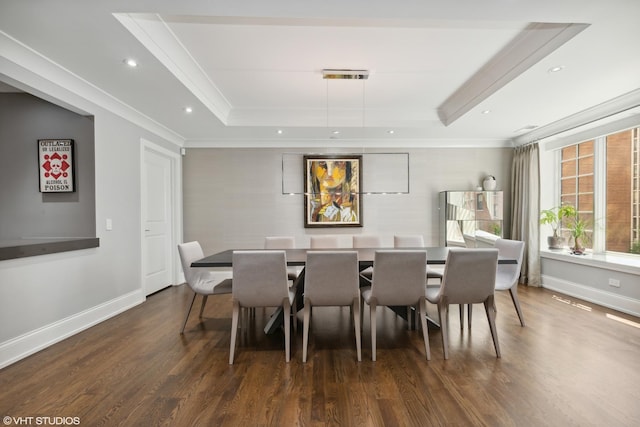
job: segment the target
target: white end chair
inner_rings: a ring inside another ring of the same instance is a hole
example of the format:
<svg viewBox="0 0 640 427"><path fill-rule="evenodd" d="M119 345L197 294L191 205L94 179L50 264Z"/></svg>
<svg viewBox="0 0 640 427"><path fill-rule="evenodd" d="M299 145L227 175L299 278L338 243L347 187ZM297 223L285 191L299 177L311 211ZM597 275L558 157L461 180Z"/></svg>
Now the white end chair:
<svg viewBox="0 0 640 427"><path fill-rule="evenodd" d="M181 329L179 334L183 334L197 294L203 296L199 317L201 318L209 295L228 294L232 292L232 279L224 276L230 276L230 274L213 272L203 268L195 268L190 265L195 261L204 258L203 251L200 244L196 241L178 244L178 250L186 281L194 293Z"/></svg>
<svg viewBox="0 0 640 427"><path fill-rule="evenodd" d="M292 306L295 314L295 290L290 288L288 284L286 258L285 251L269 250L255 251L234 251L232 258L234 282L233 281L232 298L233 307L229 364L233 364L239 317L241 308L268 307L282 307L284 314L285 346L286 363L290 360L290 318Z"/></svg>
<svg viewBox="0 0 640 427"><path fill-rule="evenodd" d="M501 291L508 290L522 326L525 326L523 314L520 305L517 292L523 257L525 242L500 238L496 240L495 245L499 252L500 257L511 259L517 259L517 264L498 264L495 289Z"/></svg>
<svg viewBox="0 0 640 427"><path fill-rule="evenodd" d="M308 251L305 270L304 293L303 363L307 361L308 338L312 307L323 306L350 306L352 309L356 340L357 360L361 362L360 302L358 263L358 253L354 251L341 251L337 252L325 251Z"/></svg>
<svg viewBox="0 0 640 427"><path fill-rule="evenodd" d="M494 292L498 255L498 250L486 248L477 249L455 248L450 248L447 259L442 283L439 288L427 288L426 295L427 301L437 304L442 336L444 359L448 359L449 353L449 345L448 334L449 328L448 313L450 304L457 304L462 305L467 304L484 303L497 357L501 357L495 321L496 315Z"/></svg>
<svg viewBox="0 0 640 427"><path fill-rule="evenodd" d="M426 310L425 289L427 256L426 251L414 250L380 250L375 253L373 278L371 286L361 288L361 294L364 300L370 307L370 317L372 360L376 362L376 314L378 306L417 306L421 323L427 360L430 360L430 351L426 318Z"/></svg>

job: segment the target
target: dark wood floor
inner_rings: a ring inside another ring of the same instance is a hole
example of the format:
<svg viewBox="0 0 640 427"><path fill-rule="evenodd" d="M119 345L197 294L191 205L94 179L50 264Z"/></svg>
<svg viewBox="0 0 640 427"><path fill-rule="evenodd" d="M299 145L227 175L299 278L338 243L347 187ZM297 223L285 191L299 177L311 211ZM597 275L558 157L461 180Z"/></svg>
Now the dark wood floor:
<svg viewBox="0 0 640 427"><path fill-rule="evenodd" d="M285 363L282 332L266 337L261 330L268 314L258 309L253 330L240 338L234 365L228 366L231 304L229 295L210 298L202 324L193 312L183 337L178 333L190 293L186 285L163 290L139 306L8 367L0 370L0 417L78 417L82 426L193 426L322 426L326 425L407 426L640 426L640 329L605 317L606 312L640 323L640 320L545 290L520 286L520 297L528 327L520 327L508 294L498 293L498 329L503 358L496 359L482 306L475 307L472 331L460 331L457 308L451 309L450 360L443 361L440 330L430 329L432 360L427 363L420 331L407 331L405 322L386 309L379 319L377 362L371 362L369 322L365 319L363 339L363 362L356 362L354 337L348 309L320 308L314 311L308 363L301 363L302 327L293 341L291 363ZM589 312L576 304L593 308Z"/></svg>

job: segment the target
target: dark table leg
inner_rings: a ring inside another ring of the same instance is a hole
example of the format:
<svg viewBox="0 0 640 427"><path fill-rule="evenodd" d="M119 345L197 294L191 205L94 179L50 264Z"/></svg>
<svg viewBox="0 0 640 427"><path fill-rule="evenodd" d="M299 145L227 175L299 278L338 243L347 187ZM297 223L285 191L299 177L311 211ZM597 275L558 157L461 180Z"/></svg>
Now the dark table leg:
<svg viewBox="0 0 640 427"><path fill-rule="evenodd" d="M399 316L408 321L407 314L407 310L406 306L388 306L393 311ZM427 315L426 319L428 323L428 327L440 328L439 322ZM411 323L415 329L417 323L416 312L415 308L412 307L411 312Z"/></svg>
<svg viewBox="0 0 640 427"><path fill-rule="evenodd" d="M265 326L264 330L265 334L272 334L278 330L282 325L283 327L284 316L282 307L278 307L272 315ZM305 270L303 269L298 276L294 282L296 293L295 302L297 310L301 310L303 307L303 301L304 279Z"/></svg>
<svg viewBox="0 0 640 427"><path fill-rule="evenodd" d="M280 306L273 314L267 323L264 329L265 334L272 334L280 328L283 324L283 311ZM294 283L296 290L296 306L298 311L302 309L304 305L303 297L305 269L303 269L298 276ZM390 306L389 308L402 318L408 321L406 306ZM427 326L434 328L440 328L439 322L427 315L426 318L429 325ZM416 322L415 309L412 307L411 314L411 322L414 328L416 327ZM361 285L368 285L371 283L361 281Z"/></svg>

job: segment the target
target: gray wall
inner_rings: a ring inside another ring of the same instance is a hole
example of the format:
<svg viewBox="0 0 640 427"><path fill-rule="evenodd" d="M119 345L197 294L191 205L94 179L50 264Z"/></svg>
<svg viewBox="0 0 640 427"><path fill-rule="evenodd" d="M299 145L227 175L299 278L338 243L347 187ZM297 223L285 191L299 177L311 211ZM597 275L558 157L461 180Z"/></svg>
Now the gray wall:
<svg viewBox="0 0 640 427"><path fill-rule="evenodd" d="M95 225L95 177L94 154L94 123L92 117L84 117L26 93L0 93L0 180L3 184L0 188L0 240L9 240L27 237L94 237L96 232ZM72 193L39 193L37 139L73 139L75 143L75 175L76 191Z"/></svg>
<svg viewBox="0 0 640 427"><path fill-rule="evenodd" d="M282 195L282 157L297 151L300 155L311 151L300 149L246 149L194 148L188 149L183 161L184 241L199 240L206 253L231 248L260 248L266 235L294 235L298 247L308 247L310 234L342 234L346 244L350 234L381 234L388 245L393 245L393 234L412 233L422 234L427 245L437 246L439 234L438 195L439 191L474 189L488 173L496 176L499 190L505 190L505 217L509 218L510 196L509 192L512 148L467 148L381 149L380 152L409 152L410 194L363 195L363 213L364 227L305 229L303 217L303 195ZM325 153L362 153L362 149L355 150L337 149ZM403 180L407 174L400 170L396 176ZM367 167L365 153L363 169ZM508 218L504 229L509 230ZM303 176L293 177L302 181Z"/></svg>

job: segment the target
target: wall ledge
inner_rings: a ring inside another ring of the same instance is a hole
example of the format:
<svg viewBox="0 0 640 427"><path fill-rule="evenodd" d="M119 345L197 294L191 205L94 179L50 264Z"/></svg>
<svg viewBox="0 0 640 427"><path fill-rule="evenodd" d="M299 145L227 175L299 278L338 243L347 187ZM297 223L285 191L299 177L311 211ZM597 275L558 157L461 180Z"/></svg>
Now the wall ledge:
<svg viewBox="0 0 640 427"><path fill-rule="evenodd" d="M584 255L572 255L566 249L558 250L554 250L540 249L540 257L565 262L583 265L597 268L601 268L640 276L640 256L621 254L614 254L610 253L598 254L588 253Z"/></svg>
<svg viewBox="0 0 640 427"><path fill-rule="evenodd" d="M12 240L6 240L0 241L0 260L5 260L49 254L63 252L99 247L99 238L95 237L89 238L28 238Z"/></svg>

